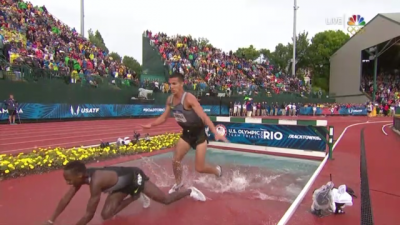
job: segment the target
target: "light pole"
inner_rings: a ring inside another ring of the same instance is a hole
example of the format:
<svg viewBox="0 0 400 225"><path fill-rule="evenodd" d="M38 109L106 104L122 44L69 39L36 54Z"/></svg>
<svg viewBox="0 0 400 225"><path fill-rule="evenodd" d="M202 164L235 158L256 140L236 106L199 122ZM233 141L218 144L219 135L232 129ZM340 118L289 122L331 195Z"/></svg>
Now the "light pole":
<svg viewBox="0 0 400 225"><path fill-rule="evenodd" d="M85 37L84 32L85 34L84 27L84 0L81 0L80 3L81 4L80 7L81 12L80 15L80 24L81 22L80 32L82 37Z"/></svg>
<svg viewBox="0 0 400 225"><path fill-rule="evenodd" d="M292 75L295 76L296 74L295 70L296 68L296 39L297 41L296 27L297 11L299 7L297 5L297 0L294 0L294 9L293 26L293 51L292 68Z"/></svg>

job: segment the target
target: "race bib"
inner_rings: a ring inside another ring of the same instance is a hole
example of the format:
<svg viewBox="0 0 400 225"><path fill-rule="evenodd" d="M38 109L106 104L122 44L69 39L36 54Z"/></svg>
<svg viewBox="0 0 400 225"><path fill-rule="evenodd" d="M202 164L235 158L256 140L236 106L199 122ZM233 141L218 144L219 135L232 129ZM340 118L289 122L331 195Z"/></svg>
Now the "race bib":
<svg viewBox="0 0 400 225"><path fill-rule="evenodd" d="M181 122L183 123L187 122L187 121L184 115L180 112L173 112L173 115L177 122Z"/></svg>

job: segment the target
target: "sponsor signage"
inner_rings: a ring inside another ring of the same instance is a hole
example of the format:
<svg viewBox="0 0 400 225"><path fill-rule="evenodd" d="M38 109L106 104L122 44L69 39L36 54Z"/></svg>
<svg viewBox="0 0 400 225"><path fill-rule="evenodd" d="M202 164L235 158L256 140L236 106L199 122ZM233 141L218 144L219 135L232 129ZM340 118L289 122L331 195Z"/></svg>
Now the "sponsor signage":
<svg viewBox="0 0 400 225"><path fill-rule="evenodd" d="M281 148L300 149L305 150L322 151L326 151L326 144L323 138L327 135L325 127L300 126L282 125L258 124L242 123L214 122L217 133L226 137L231 143L266 146ZM206 131L207 135L210 139L214 139L214 136L207 126Z"/></svg>

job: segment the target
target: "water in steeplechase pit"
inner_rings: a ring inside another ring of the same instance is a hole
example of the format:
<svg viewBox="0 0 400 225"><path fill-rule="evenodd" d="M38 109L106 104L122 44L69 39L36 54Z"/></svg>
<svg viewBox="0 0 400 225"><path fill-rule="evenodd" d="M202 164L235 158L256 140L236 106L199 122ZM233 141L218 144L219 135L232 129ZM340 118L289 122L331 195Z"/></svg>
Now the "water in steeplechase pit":
<svg viewBox="0 0 400 225"><path fill-rule="evenodd" d="M295 199L316 169L319 165L319 161L308 160L274 156L261 154L222 150L208 148L206 159L208 163L222 166L223 174L222 178L217 178L213 175L201 174L195 171L195 150L189 151L182 163L183 167L183 175L182 179L186 187L195 186L205 194L208 201L204 203L205 211L210 210L215 214L217 209L219 217L226 216L231 218L231 224L238 224L242 223L251 224L276 224L290 205ZM155 184L167 192L174 183L174 178L172 170L172 159L173 153L166 153L146 158L142 158L122 165L137 166L143 169L145 172ZM213 219L207 222L203 216L204 221L201 223L213 224L212 221L217 224L227 220L222 219L218 222ZM247 215L246 217L240 216L234 217L239 214ZM228 207L225 211L220 207ZM186 220L185 223L192 221ZM181 224L177 222L174 224Z"/></svg>

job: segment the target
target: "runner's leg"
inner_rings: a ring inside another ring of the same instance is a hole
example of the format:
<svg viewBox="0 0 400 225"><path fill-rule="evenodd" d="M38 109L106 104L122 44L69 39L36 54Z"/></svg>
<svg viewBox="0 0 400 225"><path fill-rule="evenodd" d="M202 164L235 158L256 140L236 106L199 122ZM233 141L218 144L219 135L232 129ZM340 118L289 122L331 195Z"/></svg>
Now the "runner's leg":
<svg viewBox="0 0 400 225"><path fill-rule="evenodd" d="M205 141L202 143L197 145L196 147L195 164L195 168L197 172L202 173L215 174L213 175L220 176L221 174L220 168L219 170L218 167L207 164L205 159L207 150L207 141Z"/></svg>
<svg viewBox="0 0 400 225"><path fill-rule="evenodd" d="M186 141L181 138L177 143L173 158L173 171L175 178L176 184L180 185L182 182L182 168L181 161L182 161L184 157L190 149L190 145Z"/></svg>
<svg viewBox="0 0 400 225"><path fill-rule="evenodd" d="M196 200L205 201L205 197L200 191L193 187L188 189L184 191L178 191L168 194L169 195L166 194L158 188L155 184L150 181L146 181L144 184L144 188L142 192L143 193L155 201L156 201L163 204L168 205L185 197L190 196Z"/></svg>
<svg viewBox="0 0 400 225"><path fill-rule="evenodd" d="M101 213L101 217L105 220L110 219L118 212L128 205L127 203L124 203L125 206L121 208L120 205L125 201L124 199L128 194L121 192L115 192L108 195L104 205ZM129 200L132 198L129 198L125 200ZM128 202L131 203L132 201Z"/></svg>
<svg viewBox="0 0 400 225"><path fill-rule="evenodd" d="M134 195L136 196L131 196L128 198L126 198L122 201L120 203L117 207L114 212L114 215L116 215L131 203L134 201L135 201L141 196L139 195Z"/></svg>

